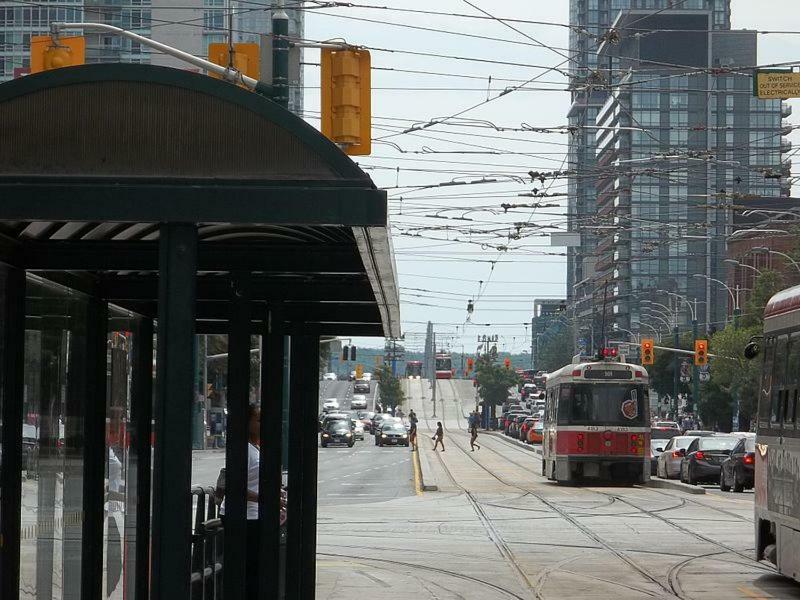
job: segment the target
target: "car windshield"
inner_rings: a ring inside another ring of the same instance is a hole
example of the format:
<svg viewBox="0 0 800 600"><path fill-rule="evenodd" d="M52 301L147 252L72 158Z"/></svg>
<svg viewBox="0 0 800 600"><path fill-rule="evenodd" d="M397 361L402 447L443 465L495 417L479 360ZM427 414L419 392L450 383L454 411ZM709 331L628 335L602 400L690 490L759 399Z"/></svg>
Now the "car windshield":
<svg viewBox="0 0 800 600"><path fill-rule="evenodd" d="M653 428L651 431L651 440L666 440L670 439L679 435L679 431L672 429L664 429Z"/></svg>
<svg viewBox="0 0 800 600"><path fill-rule="evenodd" d="M542 431L543 429L543 423L540 421L539 421L535 423L534 428L535 430Z"/></svg>
<svg viewBox="0 0 800 600"><path fill-rule="evenodd" d="M401 425L396 423L392 423L383 427L382 431L386 433L406 433L405 427Z"/></svg>
<svg viewBox="0 0 800 600"><path fill-rule="evenodd" d="M707 451L720 450L731 450L739 440L735 437L705 437L700 439L698 449Z"/></svg>
<svg viewBox="0 0 800 600"><path fill-rule="evenodd" d="M674 448L678 449L682 449L687 448L697 438L689 436L678 437L674 438Z"/></svg>
<svg viewBox="0 0 800 600"><path fill-rule="evenodd" d="M338 433L343 431L348 432L350 431L349 422L342 420L337 420L328 424L327 430Z"/></svg>

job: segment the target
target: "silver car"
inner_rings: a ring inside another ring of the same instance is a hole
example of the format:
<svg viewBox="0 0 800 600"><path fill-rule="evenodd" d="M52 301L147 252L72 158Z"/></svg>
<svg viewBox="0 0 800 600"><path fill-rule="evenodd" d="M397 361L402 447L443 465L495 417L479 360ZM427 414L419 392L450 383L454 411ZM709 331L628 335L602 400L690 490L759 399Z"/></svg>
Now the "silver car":
<svg viewBox="0 0 800 600"><path fill-rule="evenodd" d="M680 468L686 449L698 436L676 436L667 441L661 453L658 458L657 469L657 476L669 479L677 479L680 474Z"/></svg>

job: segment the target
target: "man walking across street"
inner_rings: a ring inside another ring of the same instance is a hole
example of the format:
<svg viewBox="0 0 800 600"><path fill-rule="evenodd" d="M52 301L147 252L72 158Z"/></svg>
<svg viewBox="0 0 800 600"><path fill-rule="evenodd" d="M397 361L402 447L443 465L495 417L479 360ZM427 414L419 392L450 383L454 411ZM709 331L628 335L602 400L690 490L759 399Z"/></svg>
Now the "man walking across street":
<svg viewBox="0 0 800 600"><path fill-rule="evenodd" d="M441 422L437 422L437 428L435 434L432 439L436 441L433 450L436 451L439 444L441 444L443 453L445 450L443 439L443 427Z"/></svg>
<svg viewBox="0 0 800 600"><path fill-rule="evenodd" d="M470 424L470 429L469 429L471 436L470 443L471 447L471 451L474 451L476 447L480 450L481 447L476 442L478 435L477 419Z"/></svg>

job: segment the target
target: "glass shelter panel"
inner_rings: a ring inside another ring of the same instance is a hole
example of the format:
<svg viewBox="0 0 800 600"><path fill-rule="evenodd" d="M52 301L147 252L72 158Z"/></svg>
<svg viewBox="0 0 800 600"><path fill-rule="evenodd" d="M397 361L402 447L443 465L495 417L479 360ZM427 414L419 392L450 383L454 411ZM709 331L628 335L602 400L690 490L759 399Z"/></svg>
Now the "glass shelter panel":
<svg viewBox="0 0 800 600"><path fill-rule="evenodd" d="M24 599L76 599L80 597L82 537L84 404L87 388L85 355L87 307L86 296L29 275L26 288L26 315L23 411L23 467L21 527L20 597Z"/></svg>

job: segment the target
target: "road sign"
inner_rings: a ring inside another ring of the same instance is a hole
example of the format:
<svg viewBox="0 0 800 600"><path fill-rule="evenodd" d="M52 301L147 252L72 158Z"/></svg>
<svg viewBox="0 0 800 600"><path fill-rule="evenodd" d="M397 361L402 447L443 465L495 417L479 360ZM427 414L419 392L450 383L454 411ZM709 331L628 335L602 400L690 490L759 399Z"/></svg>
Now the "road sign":
<svg viewBox="0 0 800 600"><path fill-rule="evenodd" d="M708 364L703 366L699 367L699 380L702 382L706 382L710 380L710 374Z"/></svg>
<svg viewBox="0 0 800 600"><path fill-rule="evenodd" d="M763 99L778 99L795 98L800 97L800 72L796 73L789 70L768 69L764 70L757 70L753 79L753 88L754 96Z"/></svg>
<svg viewBox="0 0 800 600"><path fill-rule="evenodd" d="M687 384L690 380L690 364L688 360L684 359L681 363L680 368L680 381Z"/></svg>

